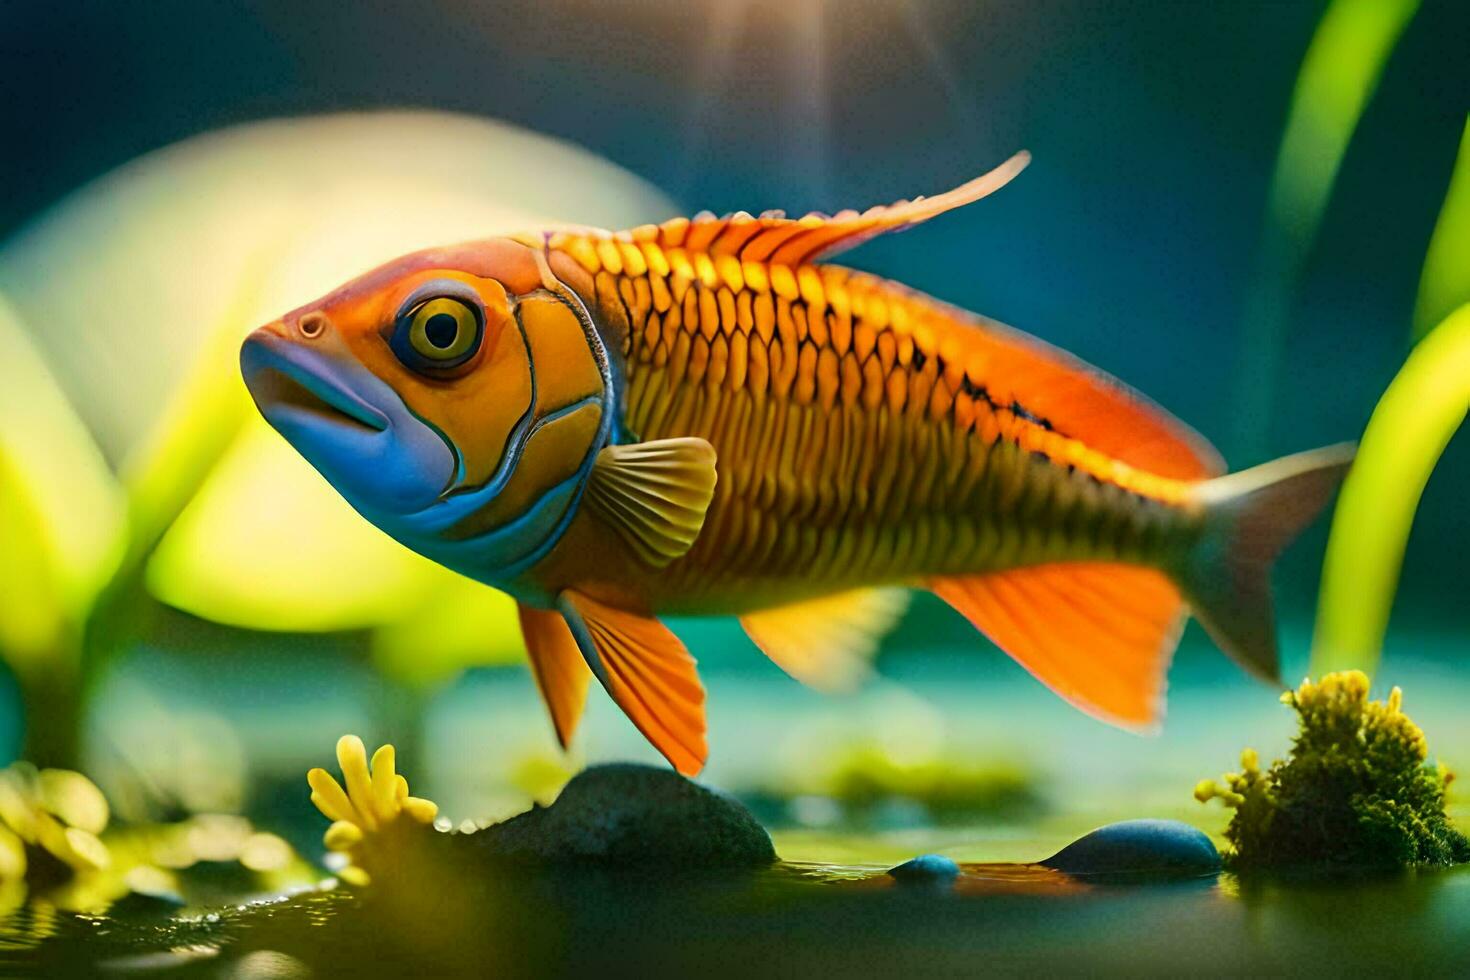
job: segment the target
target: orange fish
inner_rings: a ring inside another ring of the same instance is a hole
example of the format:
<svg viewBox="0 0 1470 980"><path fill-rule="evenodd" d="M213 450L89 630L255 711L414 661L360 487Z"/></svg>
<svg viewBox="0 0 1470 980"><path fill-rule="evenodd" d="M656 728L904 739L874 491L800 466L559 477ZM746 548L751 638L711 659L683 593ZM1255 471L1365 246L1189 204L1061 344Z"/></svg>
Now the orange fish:
<svg viewBox="0 0 1470 980"><path fill-rule="evenodd" d="M933 591L1050 688L1085 712L1124 727L1150 726L1160 717L1167 666L1188 612L1249 672L1275 680L1277 657L1268 575L1277 552L1323 508L1351 462L1350 445L1305 452L1229 476L1207 442L1121 383L1032 337L891 282L820 260L981 198L1009 182L1030 159L1023 152L990 173L940 196L833 215L702 215L616 233L580 230L501 238L418 252L396 260L255 331L242 347L242 373L263 415L365 517L413 550L516 597L532 668L562 744L571 739L593 677L680 773L698 773L707 757L703 690L693 659L657 615L736 615L759 648L794 677L836 685L858 674L913 587Z"/></svg>

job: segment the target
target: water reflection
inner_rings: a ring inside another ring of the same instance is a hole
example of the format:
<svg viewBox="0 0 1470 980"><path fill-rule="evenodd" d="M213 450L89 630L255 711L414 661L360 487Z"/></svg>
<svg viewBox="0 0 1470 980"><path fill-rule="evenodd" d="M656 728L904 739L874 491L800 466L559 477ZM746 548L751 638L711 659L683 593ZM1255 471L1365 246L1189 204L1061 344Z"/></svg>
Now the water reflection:
<svg viewBox="0 0 1470 980"><path fill-rule="evenodd" d="M651 974L745 975L780 945L780 961L764 972L779 976L846 971L924 975L971 971L981 964L996 970L1054 970L1085 961L1093 971L1128 965L1134 972L1292 972L1441 969L1466 959L1454 927L1470 906L1470 873L1463 870L1333 882L1241 881L1230 876L1133 887L1079 880L1033 865L965 864L953 890L898 888L879 868L835 865L780 865L765 872L714 876L650 868L631 870L494 871L459 860L389 889L357 891L331 886L205 915L160 920L69 914L43 902L30 903L0 920L0 971L85 976L98 967L139 976L166 971L169 976L485 976L638 967Z"/></svg>

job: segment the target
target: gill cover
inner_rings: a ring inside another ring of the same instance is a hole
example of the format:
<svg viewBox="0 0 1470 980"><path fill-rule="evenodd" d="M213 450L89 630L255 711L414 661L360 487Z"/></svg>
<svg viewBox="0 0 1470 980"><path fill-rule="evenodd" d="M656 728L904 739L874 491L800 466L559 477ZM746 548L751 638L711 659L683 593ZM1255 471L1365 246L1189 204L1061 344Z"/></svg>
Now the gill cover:
<svg viewBox="0 0 1470 980"><path fill-rule="evenodd" d="M446 426L445 434L457 447L460 468L454 486L435 507L398 519L402 538L424 553L465 574L492 584L504 584L544 557L565 530L600 449L606 443L612 422L610 376L601 341L575 296L540 286L527 293L508 296L509 324L500 363L519 366L520 371L490 369L472 373L443 391L446 401L495 402L504 437L488 437L484 426L461 435ZM512 420L508 410L512 405L519 411Z"/></svg>

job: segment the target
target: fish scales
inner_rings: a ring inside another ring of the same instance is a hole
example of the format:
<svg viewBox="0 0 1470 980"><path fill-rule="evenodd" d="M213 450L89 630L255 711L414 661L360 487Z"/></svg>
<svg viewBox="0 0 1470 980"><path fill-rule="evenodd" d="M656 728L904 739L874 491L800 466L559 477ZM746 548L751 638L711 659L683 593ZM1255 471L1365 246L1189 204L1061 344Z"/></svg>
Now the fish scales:
<svg viewBox="0 0 1470 980"><path fill-rule="evenodd" d="M691 435L707 438L718 453L720 477L701 541L659 576L659 588L699 604L735 570L746 582L788 594L805 581L820 580L822 588L866 580L907 581L921 575L977 571L1015 560L1151 557L1174 534L1186 540L1195 520L1183 502L1187 484L1128 468L1028 413L1022 392L1001 403L989 391L1005 389L972 367L958 369L941 353L947 337L975 329L976 319L877 277L830 264L783 271L747 261L736 286L711 265L701 277L688 257L649 258L638 276L596 266L595 308L624 355L623 426L640 441ZM604 250L552 239L552 244L586 265L599 260ZM847 536L856 561L835 562ZM957 531L975 544L959 553L952 545ZM785 284L781 290L752 288L762 282ZM661 320L658 296L671 299Z"/></svg>

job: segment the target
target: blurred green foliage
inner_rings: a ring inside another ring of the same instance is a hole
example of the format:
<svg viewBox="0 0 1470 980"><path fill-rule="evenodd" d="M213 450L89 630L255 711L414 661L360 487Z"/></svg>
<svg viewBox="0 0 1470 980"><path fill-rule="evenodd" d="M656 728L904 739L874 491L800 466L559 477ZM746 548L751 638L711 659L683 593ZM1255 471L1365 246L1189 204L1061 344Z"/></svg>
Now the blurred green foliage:
<svg viewBox="0 0 1470 980"><path fill-rule="evenodd" d="M846 807L848 818L861 824L872 822L886 806L898 802L920 806L929 820L942 824L979 820L1004 821L1030 818L1047 809L1047 802L1041 793L1035 773L1012 761L973 762L956 756L943 755L920 760L898 760L878 745L854 746L822 781L822 793Z"/></svg>
<svg viewBox="0 0 1470 980"><path fill-rule="evenodd" d="M1269 191L1260 250L1244 319L1242 353L1245 358L1239 409L1238 451L1253 463L1269 455L1264 436L1275 406L1294 292L1321 222L1350 139L1378 83L1390 53L1420 5L1418 0L1332 0L1318 24L1299 71Z"/></svg>
<svg viewBox="0 0 1470 980"><path fill-rule="evenodd" d="M9 652L12 664L17 669L30 658L44 656L57 646L64 623L64 616L53 569L50 543L46 538L40 513L7 453L0 446L0 538L6 546L5 562L0 565L0 648Z"/></svg>
<svg viewBox="0 0 1470 980"><path fill-rule="evenodd" d="M1387 629L1406 545L1421 494L1442 452L1470 409L1470 307L1470 303L1453 313L1416 346L1373 412L1335 511L1324 564L1312 656L1312 672L1319 674L1346 668L1373 669L1378 661Z"/></svg>
<svg viewBox="0 0 1470 980"><path fill-rule="evenodd" d="M1381 76L1390 53L1420 5L1418 0L1331 0L1307 49L1294 89L1267 205L1268 222L1272 234L1282 237L1289 252L1288 260L1295 266L1315 236L1348 144Z"/></svg>
<svg viewBox="0 0 1470 980"><path fill-rule="evenodd" d="M1414 316L1414 336L1419 339L1462 303L1470 302L1470 117L1467 118L1450 184L1428 247L1420 282Z"/></svg>

